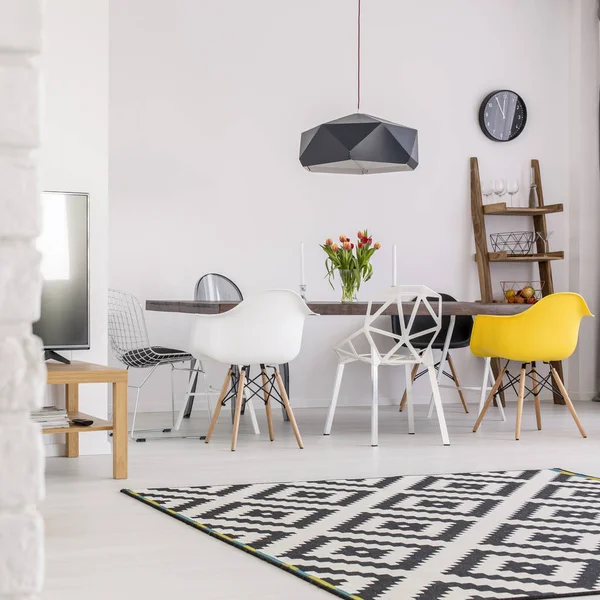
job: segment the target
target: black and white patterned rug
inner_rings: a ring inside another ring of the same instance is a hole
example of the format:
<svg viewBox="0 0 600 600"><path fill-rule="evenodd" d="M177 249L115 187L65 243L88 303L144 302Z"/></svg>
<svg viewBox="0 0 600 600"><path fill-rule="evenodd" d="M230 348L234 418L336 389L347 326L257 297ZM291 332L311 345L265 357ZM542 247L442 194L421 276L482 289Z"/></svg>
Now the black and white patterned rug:
<svg viewBox="0 0 600 600"><path fill-rule="evenodd" d="M369 479L145 489L121 491L210 535L289 572L340 597L356 600L450 600L554 598L600 593L600 479L557 470L473 473L426 476L404 476Z"/></svg>

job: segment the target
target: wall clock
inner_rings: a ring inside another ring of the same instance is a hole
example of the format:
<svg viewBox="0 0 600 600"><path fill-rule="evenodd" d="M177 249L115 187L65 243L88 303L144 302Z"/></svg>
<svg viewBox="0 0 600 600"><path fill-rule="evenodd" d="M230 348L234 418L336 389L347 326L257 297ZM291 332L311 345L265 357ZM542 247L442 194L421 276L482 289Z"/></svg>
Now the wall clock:
<svg viewBox="0 0 600 600"><path fill-rule="evenodd" d="M499 142L505 142L513 140L523 132L527 121L527 110L524 100L516 93L509 90L502 90L493 92L487 96L481 105L479 113L479 121L482 131L489 139Z"/></svg>

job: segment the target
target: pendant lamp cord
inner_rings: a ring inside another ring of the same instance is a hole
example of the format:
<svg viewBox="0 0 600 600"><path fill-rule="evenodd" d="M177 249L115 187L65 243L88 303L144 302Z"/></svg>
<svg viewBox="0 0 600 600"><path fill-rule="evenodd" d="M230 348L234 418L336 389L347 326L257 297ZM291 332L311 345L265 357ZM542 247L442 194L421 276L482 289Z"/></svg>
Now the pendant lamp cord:
<svg viewBox="0 0 600 600"><path fill-rule="evenodd" d="M360 110L360 106L361 78L361 0L358 0L358 12L357 35L357 112L361 111Z"/></svg>

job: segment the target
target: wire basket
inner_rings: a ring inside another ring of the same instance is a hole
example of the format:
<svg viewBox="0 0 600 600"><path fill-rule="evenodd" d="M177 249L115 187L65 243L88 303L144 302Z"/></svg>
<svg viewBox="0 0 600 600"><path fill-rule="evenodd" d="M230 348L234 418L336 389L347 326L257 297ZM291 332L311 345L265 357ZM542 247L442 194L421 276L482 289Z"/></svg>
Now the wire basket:
<svg viewBox="0 0 600 600"><path fill-rule="evenodd" d="M534 304L543 297L544 281L500 281L503 293L503 301L508 303L527 304Z"/></svg>
<svg viewBox="0 0 600 600"><path fill-rule="evenodd" d="M536 233L532 231L517 231L515 232L507 232L490 234L491 245L494 252L505 252L510 255L526 255L533 254L533 249L536 238Z"/></svg>

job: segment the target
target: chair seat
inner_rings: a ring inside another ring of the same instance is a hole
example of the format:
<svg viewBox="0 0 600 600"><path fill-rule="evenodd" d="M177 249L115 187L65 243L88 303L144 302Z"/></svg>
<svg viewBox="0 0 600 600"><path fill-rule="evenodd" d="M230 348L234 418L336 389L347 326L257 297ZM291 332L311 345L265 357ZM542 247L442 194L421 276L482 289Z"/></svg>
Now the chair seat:
<svg viewBox="0 0 600 600"><path fill-rule="evenodd" d="M462 339L454 339L453 335L449 345L449 349L456 349L467 348L470 344L470 338ZM415 349L425 349L428 347L431 336L424 336L417 339L412 340L412 344ZM443 350L445 342L445 336L438 335L431 345L432 349Z"/></svg>
<svg viewBox="0 0 600 600"><path fill-rule="evenodd" d="M141 348L128 351L122 356L121 360L128 366L140 368L154 366L159 364L163 364L188 361L192 359L192 355L185 351L181 350L157 346Z"/></svg>

